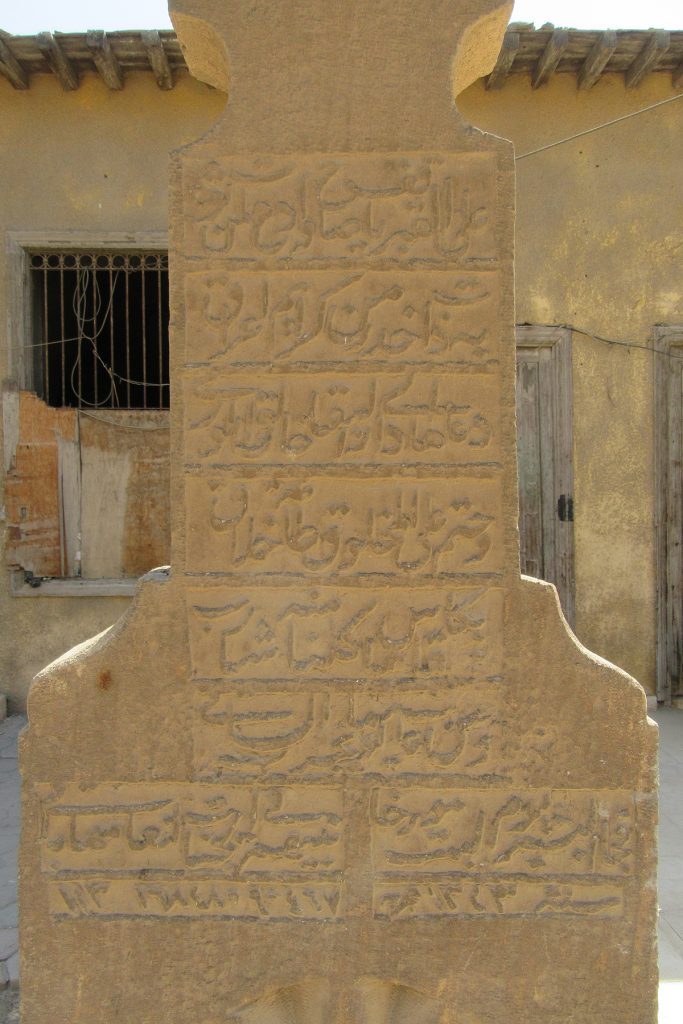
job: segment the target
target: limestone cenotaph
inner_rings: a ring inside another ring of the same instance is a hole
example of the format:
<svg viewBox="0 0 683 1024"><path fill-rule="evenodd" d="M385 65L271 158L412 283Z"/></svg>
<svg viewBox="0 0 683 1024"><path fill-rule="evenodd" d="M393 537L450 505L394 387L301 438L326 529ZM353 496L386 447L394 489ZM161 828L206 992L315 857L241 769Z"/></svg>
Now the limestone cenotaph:
<svg viewBox="0 0 683 1024"><path fill-rule="evenodd" d="M130 611L107 632L69 653L37 676L29 697L29 729L22 740L21 957L24 1024L655 1024L657 973L655 938L656 733L637 682L584 650L568 630L551 585L519 577L515 454L512 146L464 123L455 106L457 94L493 67L512 4L480 0L171 0L174 23L193 74L228 94L224 115L206 136L173 156L171 194L172 568L145 576Z"/></svg>

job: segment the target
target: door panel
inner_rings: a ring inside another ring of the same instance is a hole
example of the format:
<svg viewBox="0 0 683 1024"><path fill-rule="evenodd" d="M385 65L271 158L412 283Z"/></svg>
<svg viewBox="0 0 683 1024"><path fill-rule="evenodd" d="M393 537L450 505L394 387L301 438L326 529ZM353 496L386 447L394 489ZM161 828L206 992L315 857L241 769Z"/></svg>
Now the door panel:
<svg viewBox="0 0 683 1024"><path fill-rule="evenodd" d="M660 354L655 359L655 433L656 445L658 549L657 597L658 634L657 639L657 699L669 703L683 699L683 508L683 327L658 327L655 331L655 346Z"/></svg>
<svg viewBox="0 0 683 1024"><path fill-rule="evenodd" d="M525 574L548 580L557 587L565 616L572 625L574 620L573 513L572 476L571 385L571 336L568 330L560 328L518 327L517 332L517 376L516 391L520 513L519 518L521 571Z"/></svg>

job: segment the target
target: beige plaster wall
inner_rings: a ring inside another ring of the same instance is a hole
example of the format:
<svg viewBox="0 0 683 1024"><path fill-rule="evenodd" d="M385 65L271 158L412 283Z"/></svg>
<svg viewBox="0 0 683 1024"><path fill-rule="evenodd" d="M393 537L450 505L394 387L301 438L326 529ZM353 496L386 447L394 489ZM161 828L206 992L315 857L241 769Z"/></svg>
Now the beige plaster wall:
<svg viewBox="0 0 683 1024"><path fill-rule="evenodd" d="M516 297L518 322L572 324L594 333L644 346L651 345L653 324L683 322L683 276L681 272L683 207L680 170L683 165L682 100L517 162ZM653 355L636 347L611 346L574 333L573 364L577 635L588 647L634 674L651 693L655 684L655 581ZM620 75L605 76L590 92L578 92L574 75L555 75L548 85L532 91L528 77L515 76L497 93L487 93L479 82L460 98L460 107L474 124L511 138L519 155L674 95L669 74L649 75L638 89L627 90Z"/></svg>
<svg viewBox="0 0 683 1024"><path fill-rule="evenodd" d="M224 104L225 96L185 76L179 76L173 91L159 91L151 74L129 74L122 92L110 92L96 75L85 76L78 91L64 92L54 75L32 76L31 89L19 93L0 77L0 239L0 320L6 324L10 282L4 241L8 232L165 232L167 228L167 171L169 151L201 135L214 120ZM110 597L57 598L40 596L21 598L11 596L9 571L0 569L0 691L9 694L12 708L23 708L30 680L37 671L67 649L111 624L125 609L129 599ZM4 331L0 353L0 380L9 374L8 332Z"/></svg>
<svg viewBox="0 0 683 1024"><path fill-rule="evenodd" d="M681 274L683 197L679 185L683 154L680 107L675 103L517 163L517 321L574 324L592 332L649 346L654 323L683 323L683 278ZM78 91L65 94L53 76L34 76L30 91L19 93L0 78L0 181L0 235L8 231L166 231L166 176L168 151L204 133L221 111L224 96L186 77L170 92L159 91L151 75L129 75L123 92L111 94L96 76L87 76ZM625 668L653 692L655 677L655 570L652 355L637 348L611 346L574 334L574 435L577 634L588 647ZM589 93L578 92L574 75L555 75L547 86L532 91L528 77L513 76L502 90L488 93L479 82L460 97L459 106L471 122L514 140L518 155L673 95L669 74L649 75L637 90L626 90L621 76L605 76ZM127 604L124 598L11 598L8 575L4 570L0 590L0 691L8 692L16 708L23 705L32 674L64 650L108 625ZM8 276L3 247L0 253L0 314L5 322ZM7 377L7 342L2 347L0 376Z"/></svg>

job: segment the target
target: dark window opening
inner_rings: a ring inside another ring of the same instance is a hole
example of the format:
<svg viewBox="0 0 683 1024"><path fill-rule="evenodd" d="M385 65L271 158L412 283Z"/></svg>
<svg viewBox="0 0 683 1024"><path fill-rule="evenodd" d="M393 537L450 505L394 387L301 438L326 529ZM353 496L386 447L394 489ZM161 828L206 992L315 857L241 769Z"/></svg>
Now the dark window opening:
<svg viewBox="0 0 683 1024"><path fill-rule="evenodd" d="M33 391L51 407L143 409L163 409L169 407L168 296L168 258L166 253L151 252L127 253L44 252L30 255L30 267L34 332L32 351Z"/></svg>

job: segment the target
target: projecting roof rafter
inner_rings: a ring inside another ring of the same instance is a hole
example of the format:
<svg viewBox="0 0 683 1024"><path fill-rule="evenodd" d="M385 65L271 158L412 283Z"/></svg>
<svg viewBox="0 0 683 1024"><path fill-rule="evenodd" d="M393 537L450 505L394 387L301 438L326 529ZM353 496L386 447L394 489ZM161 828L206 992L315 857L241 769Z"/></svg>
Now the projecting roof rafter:
<svg viewBox="0 0 683 1024"><path fill-rule="evenodd" d="M103 31L92 30L87 32L86 43L92 54L94 62L103 80L110 90L119 91L123 89L123 77L118 60L111 47L107 34Z"/></svg>
<svg viewBox="0 0 683 1024"><path fill-rule="evenodd" d="M658 30L651 33L649 38L636 58L629 67L625 75L625 81L627 88L634 88L640 83L647 73L656 67L660 59L670 49L670 32Z"/></svg>
<svg viewBox="0 0 683 1024"><path fill-rule="evenodd" d="M508 26L495 68L485 81L486 89L501 89L512 76L527 75L533 89L543 87L554 75L574 75L579 89L591 89L605 74L620 74L628 88L635 88L654 72L670 73L673 88L683 87L683 31L646 30L596 31L556 28L549 24L535 30L532 25L517 22ZM180 76L189 74L178 39L173 31L136 31L71 33L45 32L30 36L12 36L0 30L0 74L18 91L28 89L35 74L55 73L65 90L76 90L85 74L98 74L112 92L124 88L127 75L134 72L152 72L160 89L170 91Z"/></svg>
<svg viewBox="0 0 683 1024"><path fill-rule="evenodd" d="M486 88L500 88L511 75L529 75L533 89L547 83L553 75L574 75L579 89L590 89L606 74L621 74L627 88L635 88L652 72L671 73L673 87L683 84L683 30L667 31L656 29L647 30L595 31L555 28L550 24L537 29L525 23L513 23L508 27L498 63L486 82ZM501 63L505 68L504 76L500 72Z"/></svg>
<svg viewBox="0 0 683 1024"><path fill-rule="evenodd" d="M37 44L47 61L52 72L57 75L65 91L72 91L78 88L79 82L79 77L74 67L63 51L59 40L50 32L41 32L36 37Z"/></svg>
<svg viewBox="0 0 683 1024"><path fill-rule="evenodd" d="M110 32L91 30L84 33L43 32L33 36L14 36L0 32L0 72L16 89L27 89L35 75L52 72L57 76L65 90L76 90L85 74L98 74L111 91L124 89L127 75L133 72L153 73L160 90L171 90L178 76L189 73L175 32L154 30Z"/></svg>
<svg viewBox="0 0 683 1024"><path fill-rule="evenodd" d="M159 88L163 90L169 90L173 88L174 82L173 75L165 52L164 45L159 32L155 31L141 31L142 42L147 52L148 58L156 79Z"/></svg>
<svg viewBox="0 0 683 1024"><path fill-rule="evenodd" d="M518 52L520 44L520 34L509 30L505 34L502 47L493 71L486 80L486 89L499 89L503 87L512 67Z"/></svg>
<svg viewBox="0 0 683 1024"><path fill-rule="evenodd" d="M554 29L532 73L532 87L535 89L546 82L555 71L569 44L569 31L560 29Z"/></svg>
<svg viewBox="0 0 683 1024"><path fill-rule="evenodd" d="M10 82L15 89L20 90L25 90L29 88L29 81L25 70L16 58L8 42L12 37L5 33L0 31L0 71Z"/></svg>
<svg viewBox="0 0 683 1024"><path fill-rule="evenodd" d="M578 73L578 86L582 89L589 89L597 82L617 47L617 35L615 31L606 31L601 33L588 54Z"/></svg>

